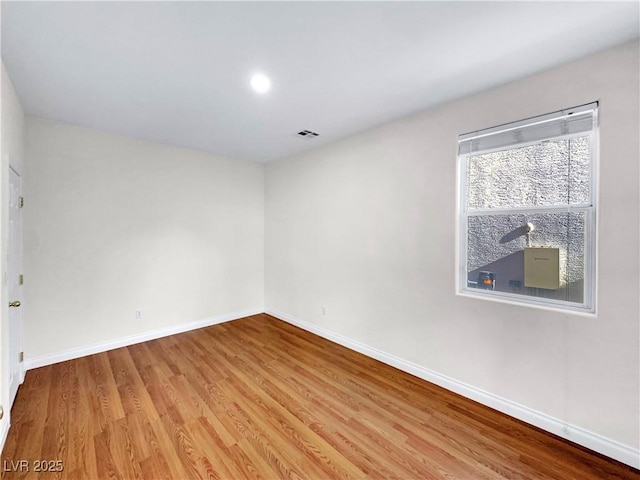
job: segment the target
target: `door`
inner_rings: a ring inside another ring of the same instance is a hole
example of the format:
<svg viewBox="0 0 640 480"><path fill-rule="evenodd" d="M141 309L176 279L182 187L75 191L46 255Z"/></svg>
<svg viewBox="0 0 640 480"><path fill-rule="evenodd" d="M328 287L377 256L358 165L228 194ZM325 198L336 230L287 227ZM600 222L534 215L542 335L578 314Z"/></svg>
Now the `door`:
<svg viewBox="0 0 640 480"><path fill-rule="evenodd" d="M24 375L21 350L22 330L22 286L23 282L22 269L22 214L21 181L20 177L13 169L9 167L9 217L7 263L7 283L9 303L9 396L10 408L13 403L19 385L22 381Z"/></svg>

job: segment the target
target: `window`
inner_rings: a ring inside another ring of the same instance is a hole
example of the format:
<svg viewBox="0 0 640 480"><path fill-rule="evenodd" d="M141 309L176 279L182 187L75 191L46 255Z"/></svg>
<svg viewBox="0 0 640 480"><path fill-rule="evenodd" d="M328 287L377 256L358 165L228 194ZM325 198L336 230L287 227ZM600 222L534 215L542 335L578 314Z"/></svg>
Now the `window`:
<svg viewBox="0 0 640 480"><path fill-rule="evenodd" d="M597 102L506 125L459 136L459 177L460 207L458 293L483 298L572 311L595 312L595 266L597 131Z"/></svg>

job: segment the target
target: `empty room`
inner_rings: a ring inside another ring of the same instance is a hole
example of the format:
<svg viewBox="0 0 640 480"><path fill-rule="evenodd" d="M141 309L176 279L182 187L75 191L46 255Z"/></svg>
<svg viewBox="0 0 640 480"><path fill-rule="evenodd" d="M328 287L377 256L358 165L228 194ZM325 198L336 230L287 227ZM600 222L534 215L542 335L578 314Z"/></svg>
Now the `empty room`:
<svg viewBox="0 0 640 480"><path fill-rule="evenodd" d="M1 1L2 70L0 197L0 479L440 479L445 480L640 479L640 4L636 1L213 2Z"/></svg>

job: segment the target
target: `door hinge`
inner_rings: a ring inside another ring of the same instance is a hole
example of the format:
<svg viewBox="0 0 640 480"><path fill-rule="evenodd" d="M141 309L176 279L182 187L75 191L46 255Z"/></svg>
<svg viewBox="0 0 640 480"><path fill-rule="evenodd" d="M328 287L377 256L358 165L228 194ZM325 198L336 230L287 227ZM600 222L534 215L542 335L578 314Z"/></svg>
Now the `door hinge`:
<svg viewBox="0 0 640 480"><path fill-rule="evenodd" d="M19 359L20 362L24 362L24 352L20 352Z"/></svg>
<svg viewBox="0 0 640 480"><path fill-rule="evenodd" d="M23 208L24 206L24 197L20 196L22 197L19 197L19 208Z"/></svg>
<svg viewBox="0 0 640 480"><path fill-rule="evenodd" d="M25 275L21 274L19 276L19 285L23 285L24 283L24 276Z"/></svg>

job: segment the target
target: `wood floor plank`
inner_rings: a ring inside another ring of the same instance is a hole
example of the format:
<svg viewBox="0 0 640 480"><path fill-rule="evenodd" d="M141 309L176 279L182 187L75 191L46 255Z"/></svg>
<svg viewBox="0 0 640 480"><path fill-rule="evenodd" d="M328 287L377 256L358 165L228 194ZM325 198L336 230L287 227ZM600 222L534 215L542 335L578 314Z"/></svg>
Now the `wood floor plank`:
<svg viewBox="0 0 640 480"><path fill-rule="evenodd" d="M92 393L80 372L88 366L84 358L76 363L77 367L74 385L78 387L72 394L70 401L70 419L84 419L84 421L69 421L69 435L67 460L65 467L68 471L76 473L79 478L94 478L98 477L94 442L92 438L96 431L95 418L92 413L91 403L86 400Z"/></svg>
<svg viewBox="0 0 640 480"><path fill-rule="evenodd" d="M227 444L219 434L219 430L212 424L211 418L201 417L189 425L190 430L200 448L203 457L207 459L215 469L219 477L228 479L237 478L242 478L241 470L230 458L229 447L236 444Z"/></svg>
<svg viewBox="0 0 640 480"><path fill-rule="evenodd" d="M20 460L30 461L31 471L3 468L1 479L176 479L352 479L541 480L640 480L640 472L388 366L263 314L29 371L12 410L12 424L2 455L2 466L17 465ZM32 471L35 460L61 460L64 470L45 474Z"/></svg>
<svg viewBox="0 0 640 480"><path fill-rule="evenodd" d="M157 438L159 447L150 458L164 472L163 475L169 474L167 478L176 479L186 479L191 478L188 474L187 467L182 460L182 456L177 449L174 448L174 444L171 437L171 432L167 431L161 418L157 420L153 421L150 424L156 439Z"/></svg>

